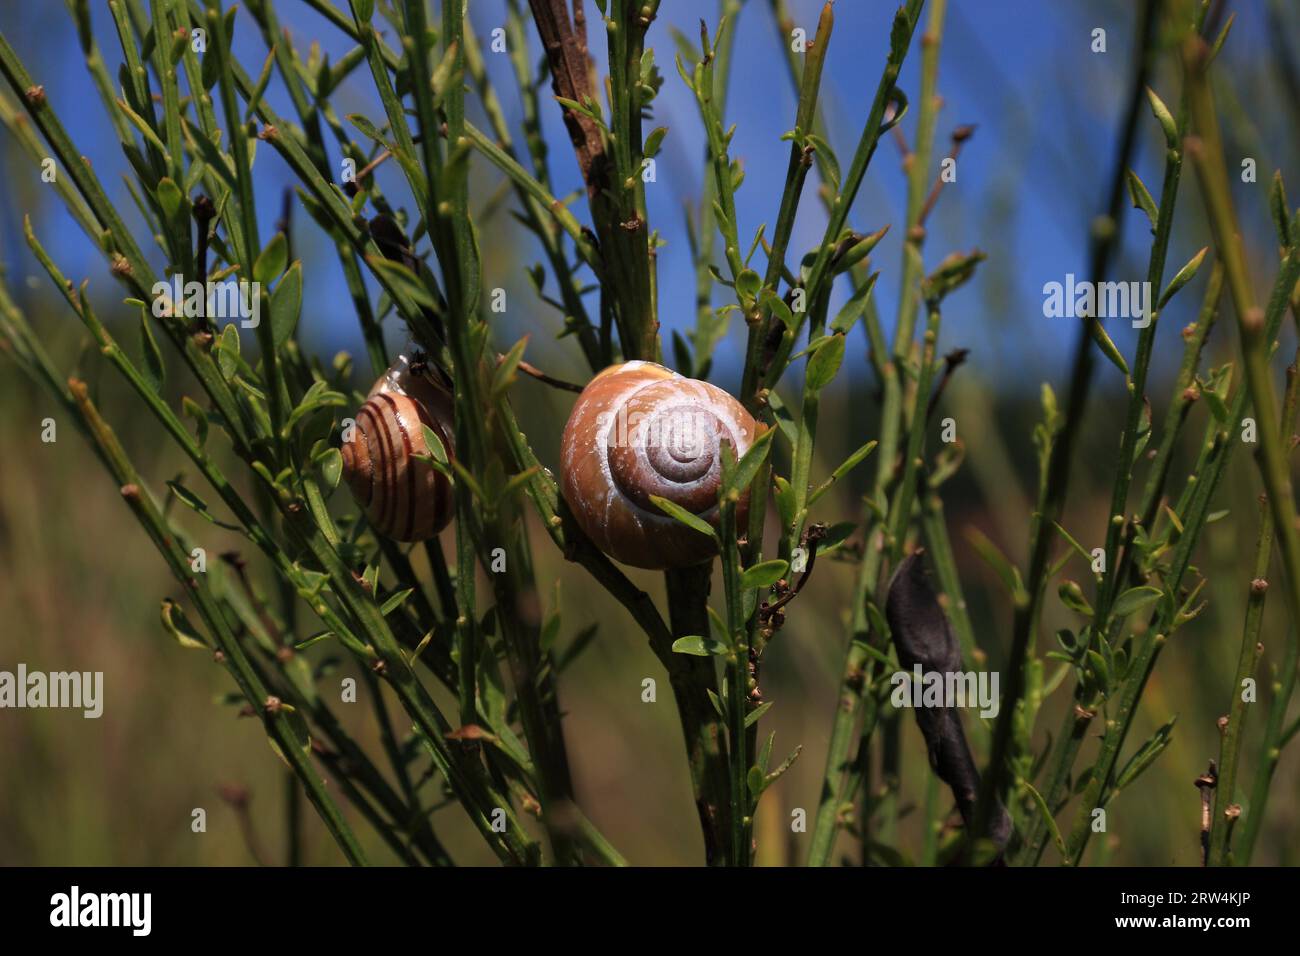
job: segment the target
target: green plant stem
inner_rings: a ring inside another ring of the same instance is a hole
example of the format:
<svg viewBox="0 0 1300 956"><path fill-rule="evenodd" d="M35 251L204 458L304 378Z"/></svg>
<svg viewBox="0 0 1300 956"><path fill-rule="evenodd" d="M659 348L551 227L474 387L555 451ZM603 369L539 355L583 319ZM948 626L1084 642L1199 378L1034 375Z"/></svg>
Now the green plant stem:
<svg viewBox="0 0 1300 956"><path fill-rule="evenodd" d="M214 45L213 55L217 57L220 73L219 88L234 165L243 244L240 265L243 280L255 284L254 263L261 249L258 233L252 175L246 130L237 106L235 82L231 70L231 38L225 35L226 22L220 11L218 0L205 0L208 4L206 23ZM273 447L280 447L288 399L278 355L273 342L270 321L258 323L257 332L265 374ZM249 295L262 295L258 285L252 285Z"/></svg>
<svg viewBox="0 0 1300 956"><path fill-rule="evenodd" d="M1027 600L1017 603L1013 616L1012 642L1004 672L1010 674L991 742L989 764L982 778L973 827L975 833L983 832L998 801L1009 804L1004 791L1015 716L1025 687L1025 666L1036 629L1046 583L1053 523L1059 520L1066 496L1073 448L1086 406L1095 358L1093 341L1100 326L1094 309L1084 318L1072 367L1064 426L1052 444L1044 497L1038 520L1032 523L1029 565L1025 583ZM1146 0L1140 14L1134 75L1121 128L1120 142L1110 180L1106 210L1108 227L1094 231L1088 275L1097 283L1105 276L1116 247L1118 229L1114 227L1122 206L1126 173L1136 137L1137 120L1148 74L1150 49L1155 32L1157 2Z"/></svg>
<svg viewBox="0 0 1300 956"><path fill-rule="evenodd" d="M946 600L944 607L961 647L965 666L971 669L981 669L986 664L987 655L977 644L973 626L970 619L947 528L942 499L935 488L927 486L920 504L922 530L941 591Z"/></svg>
<svg viewBox="0 0 1300 956"><path fill-rule="evenodd" d="M696 377L705 378L713 350L726 330L726 315L716 315L713 309L713 268L717 221L714 205L718 195L714 176L704 175L698 209L698 223L693 222L689 202L686 209L686 226L695 268L695 291L696 325L690 336L694 349L691 369L677 368L681 373ZM725 115L731 77L731 66L736 30L720 31L715 41L714 82L711 97L719 115ZM718 0L718 20L734 22L743 7L743 0ZM713 160L706 136L705 162L712 168Z"/></svg>
<svg viewBox="0 0 1300 956"><path fill-rule="evenodd" d="M1260 747L1255 776L1251 789L1249 808L1242 823L1233 857L1241 865L1249 865L1261 831L1271 786L1281 751L1300 727L1300 720L1283 731L1285 716L1297 682L1297 670L1300 666L1300 640L1293 625L1288 632L1281 661L1274 667L1271 685L1272 697L1265 732Z"/></svg>
<svg viewBox="0 0 1300 956"><path fill-rule="evenodd" d="M708 692L717 693L717 677L712 659L672 653L670 649L670 679L682 718L695 802L704 838L706 863L711 866L725 865L729 859L729 781L726 742L716 721L701 723L696 715L713 711ZM671 639L711 633L707 608L712 572L712 562L665 572L666 593L670 615ZM695 702L693 707L683 706L686 701Z"/></svg>
<svg viewBox="0 0 1300 956"><path fill-rule="evenodd" d="M1267 501L1260 500L1260 525L1253 568L1252 580L1248 586L1247 609L1236 673L1232 683L1230 711L1221 730L1219 769L1214 795L1214 813L1211 819L1210 844L1206 863L1210 866L1221 866L1226 863L1229 852L1227 837L1231 820L1225 813L1234 806L1241 739L1246 713L1244 684L1252 679L1263 647L1259 640L1266 589L1254 586L1256 581L1267 583L1267 574L1271 556L1274 527Z"/></svg>
<svg viewBox="0 0 1300 956"><path fill-rule="evenodd" d="M1297 668L1300 663L1300 640L1297 636L1296 626L1293 621L1285 640L1281 663L1274 665L1271 683L1271 701L1257 760L1254 780L1251 787L1249 807L1239 828L1237 843L1226 858L1232 864L1249 865L1263 822L1272 782L1281 751L1300 729L1300 717L1284 730L1286 714L1297 680ZM1284 417L1294 422L1297 373L1294 363L1288 370L1288 389ZM1283 434L1288 441L1294 441L1293 436ZM1296 304L1292 301L1292 312L1296 314Z"/></svg>
<svg viewBox="0 0 1300 956"><path fill-rule="evenodd" d="M619 285L619 308L625 333L621 335L624 357L657 360L661 355L652 233L650 229L642 173L642 112L640 74L645 34L656 15L661 0L642 0L641 4L612 3L606 23L608 42L610 121L613 161L611 188L614 217L597 216L597 230L605 247L613 246L622 259L626 286Z"/></svg>
<svg viewBox="0 0 1300 956"><path fill-rule="evenodd" d="M1175 444L1195 400L1191 392L1205 343L1215 322L1223 286L1222 264L1216 260L1211 272L1196 322L1184 329L1185 344L1181 364L1172 390L1173 398L1165 415L1159 448L1147 476L1138 513L1141 520L1131 524L1121 557L1120 574L1128 573L1131 583L1138 584L1133 559L1133 539L1136 528L1152 528L1170 469ZM1095 711L1094 701L1083 701L1068 711L1058 732L1049 763L1049 794L1052 799L1045 802L1055 813L1064 801L1068 778ZM1038 863L1046 846L1046 832L1042 819L1035 819L1015 856L1016 864Z"/></svg>
<svg viewBox="0 0 1300 956"><path fill-rule="evenodd" d="M540 464L515 421L509 405L503 402L496 408L502 419L502 431L510 448L515 470L533 474L525 488L547 532L564 557L579 564L627 610L631 618L646 635L652 651L669 674L678 709L686 751L693 767L704 766L704 771L692 774L695 802L705 828L726 826L714 808L725 807L728 762L724 731L706 691L717 682L708 671L691 662L697 659L672 651L674 636L688 636L679 629L689 627L692 635L708 629L700 595L704 583L687 585L693 596L670 602L675 616L672 630L663 620L651 597L639 588L581 532L562 503L555 480ZM706 833L706 848L720 845ZM706 812L714 822L706 824Z"/></svg>
<svg viewBox="0 0 1300 956"><path fill-rule="evenodd" d="M303 784L310 800L348 860L355 865L365 865L366 859L354 835L308 760L301 742L289 725L288 713L279 708L269 708L267 691L251 666L243 648L234 636L203 581L190 572L187 556L179 545L114 435L91 402L84 384L71 379L69 383L70 400L88 437L92 440L119 486L129 506L167 561L178 581L187 586L212 636L223 653L229 669L249 703L262 717L267 734Z"/></svg>
<svg viewBox="0 0 1300 956"><path fill-rule="evenodd" d="M273 54L277 69L289 93L310 147L310 154L322 176L329 177L328 159L320 119L322 111L309 100L303 79L294 68L295 55L286 35L281 34L273 3L257 0L249 8L261 28L264 41ZM377 378L390 365L381 329L376 319L363 280L356 252L342 235L334 232L335 246L354 308L357 313L373 376ZM338 130L340 147L356 161L362 158L359 149ZM200 74L197 66L190 73L191 86ZM193 51L187 47L187 58L194 57ZM184 10L185 4L177 4L177 11Z"/></svg>
<svg viewBox="0 0 1300 956"><path fill-rule="evenodd" d="M865 524L866 549L855 586L850 637L843 664L828 754L809 853L809 866L828 866L846 803L852 801L853 763L850 758L855 727L862 716L861 738L868 741L875 728L878 704L871 690L878 657L886 646L888 636L872 624L867 609L874 599L888 542L889 527L884 513L879 513L874 524L870 514ZM884 114L922 9L919 3L909 3L895 20L895 35L891 40L891 52L845 185L850 197L855 193L884 128ZM901 426L903 396L897 358L884 366L885 388L875 482L868 507L888 512L882 505L894 472ZM843 192L833 201L821 251L810 272L806 285L811 296L829 264L829 253L848 215ZM928 72L930 96L923 95L921 105L922 123L933 130L933 120L924 118L938 109L933 86L937 74L938 36L930 43L923 43L923 78ZM894 356L909 354L912 344L912 331L903 327L904 315L900 310L900 324L896 334ZM941 31L945 5L932 9L926 32ZM915 159L909 173L919 181L927 175L928 161ZM921 410L928 396L917 399ZM863 829L868 821L858 820Z"/></svg>
<svg viewBox="0 0 1300 956"><path fill-rule="evenodd" d="M1118 550L1125 523L1125 513L1143 410L1146 406L1145 389L1148 369L1159 318L1159 308L1153 304L1152 313L1146 317L1148 325L1140 330L1131 376L1126 384L1130 396L1120 446L1120 456L1112 493L1105 543L1106 566L1113 571L1104 577L1097 594L1094 620L1097 633L1105 633L1113 600L1118 594L1123 572ZM1178 137L1167 144L1166 162L1155 234L1148 263L1147 282L1152 291L1162 288L1165 262L1172 230L1183 158L1182 138L1187 128L1187 107L1185 94L1179 113Z"/></svg>
<svg viewBox="0 0 1300 956"><path fill-rule="evenodd" d="M814 302L822 291L821 284L831 280L831 257L837 245L852 205L880 138L902 117L900 112L886 122L886 108L891 105L898 106L896 83L920 17L923 0L908 0L895 16L891 32L889 54L855 153L838 192L832 201L826 229L805 283L808 300ZM804 316L796 314L796 328L769 367L763 381L764 386L771 387L780 377L788 360L791 346L797 340Z"/></svg>
<svg viewBox="0 0 1300 956"><path fill-rule="evenodd" d="M537 102L529 72L530 68L517 2L509 7L507 27L511 59L524 100L524 125L533 161L534 175L521 180L511 176L514 191L526 211L520 220L537 236L557 283L565 313L566 329L575 332L590 367L596 372L604 366L596 331L592 324L557 229L559 217L566 216L577 226L576 220L562 204L547 205L533 194L536 186L546 193L547 171L544 144L540 144L536 128ZM467 124L466 129L474 146L486 155L489 149L500 149L502 161L518 164L505 114L488 76L479 45L466 22L466 65L497 141L494 145L484 143L482 134ZM566 226L565 231L574 241L584 261L598 261L598 253L579 227L575 233Z"/></svg>
<svg viewBox="0 0 1300 956"><path fill-rule="evenodd" d="M1140 527L1153 528L1171 465L1175 443L1195 399L1187 391L1193 385L1203 349L1216 320L1223 290L1223 264L1216 259L1212 268L1197 320L1190 332L1184 329L1185 343L1183 358L1173 391L1173 398L1165 417L1160 445L1145 484L1138 513L1141 517ZM1126 544L1121 561L1122 565L1131 565L1133 553L1130 545Z"/></svg>
<svg viewBox="0 0 1300 956"><path fill-rule="evenodd" d="M1103 578L1096 595L1093 634L1107 634L1111 606L1132 559L1134 523L1124 521L1143 411L1147 406L1145 386L1160 310L1154 305L1145 327L1141 329L1131 375L1126 383L1129 397L1121 439L1118 466L1113 485L1104 549L1109 574ZM1147 283L1152 290L1161 290L1184 156L1182 141L1188 126L1187 91L1183 92L1177 123L1177 136L1166 142L1166 156L1160 202L1148 264ZM1084 700L1070 710L1055 745L1044 802L1051 812L1065 799L1069 775L1095 709L1095 701ZM1040 858L1048 837L1046 821L1035 815L1022 844L1035 861ZM1176 380L1175 405L1183 400L1182 393L1190 383L1199 349L1192 352L1193 364ZM1170 451L1177 431L1167 419L1164 438ZM1201 323L1202 343L1213 318ZM1167 467L1168 457L1157 462L1155 474ZM1123 556L1120 552L1121 536L1126 527L1130 532L1124 540Z"/></svg>
<svg viewBox="0 0 1300 956"><path fill-rule="evenodd" d="M115 274L125 282L135 295L148 300L154 273L88 164L83 159L43 96L27 95L37 86L5 38L0 35L0 70L74 184L99 225L99 232L92 237L100 243L107 257L115 262ZM221 377L211 356L191 337L164 323L164 328L230 427L237 448L247 450L250 436L245 418L229 386Z"/></svg>
<svg viewBox="0 0 1300 956"><path fill-rule="evenodd" d="M748 786L748 770L746 720L749 708L748 693L750 653L742 608L739 555L735 542L737 537L735 501L724 499L719 506L719 538L721 542L722 568L728 634L731 645L727 657L727 715L730 729L729 748L731 783L729 816L731 833L730 856L732 866L749 867L752 858L751 815L751 797Z"/></svg>
<svg viewBox="0 0 1300 956"><path fill-rule="evenodd" d="M1067 840L1068 862L1077 864L1091 833L1089 810L1104 805L1104 796L1119 750L1130 728L1135 708L1174 621L1167 608L1154 614L1148 632L1136 644L1114 715L1109 718L1098 759L1080 799L1079 810ZM1164 578L1166 592L1177 593L1215 493L1235 444L1228 429L1241 421L1251 399L1248 388L1237 385L1225 426L1210 422L1199 463L1188 481L1188 490L1178 508L1182 530ZM1293 248L1285 256L1264 314L1264 338L1275 341L1292 291L1300 275L1300 257ZM1263 422L1258 429L1263 436Z"/></svg>
<svg viewBox="0 0 1300 956"><path fill-rule="evenodd" d="M430 232L442 269L449 311L448 335L454 363L457 415L457 456L471 474L485 474L493 444L490 422L485 422L478 410L489 407L484 398L485 366L478 333L481 323L475 318L480 280L477 245L468 216L463 77L464 67L464 7L456 1L443 6L444 58L451 58L451 70L442 104L446 117L449 153L444 161L436 149L438 125L429 88L417 83L416 100L430 197L439 196L437 208L430 207ZM535 614L525 621L521 602L524 592L533 591L529 562L508 514L490 502L480 524L475 518L474 491L462 481L456 481L458 542L475 541L480 561L489 572L526 735L540 768L541 805L556 858L565 863L575 860L575 850L567 833L556 825L556 809L573 798L562 732L548 721L539 681L538 632ZM404 43L417 75L430 75L428 38L422 2L409 2L404 6L409 36ZM460 650L462 668L477 663L477 649L463 645ZM506 572L493 574L492 554L506 554ZM462 709L472 708L473 697L462 684ZM461 616L472 613L472 605L460 600ZM472 568L462 568L460 578L472 577ZM386 75L381 63L375 73ZM474 633L462 627L462 635Z"/></svg>
<svg viewBox="0 0 1300 956"><path fill-rule="evenodd" d="M804 184L816 151L808 137L816 124L818 94L834 25L833 6L826 2L820 14L815 36L806 48L802 68L796 81L798 98L795 121L795 137L792 141L786 176L770 247L763 286L775 293L779 286ZM756 321L747 320L749 326L741 398L753 412L759 408L758 383L764 373L762 348L772 334L773 319L771 305L761 309ZM751 518L751 538L753 538L753 522Z"/></svg>
<svg viewBox="0 0 1300 956"><path fill-rule="evenodd" d="M1205 198L1212 233L1225 269L1227 283L1238 321L1245 368L1245 379L1256 421L1260 447L1256 458L1271 511L1285 573L1284 591L1292 623L1292 641L1297 640L1295 627L1300 620L1300 539L1288 462L1290 422L1284 430L1270 380L1269 360L1274 346L1276 330L1266 329L1265 314L1255 303L1243 246L1232 201L1217 116L1208 77L1210 52L1198 35L1186 41L1183 52L1195 130L1200 138L1192 155ZM1235 781L1235 746L1231 755L1234 775L1215 817L1225 817L1212 826L1211 860L1221 863L1227 838L1228 810ZM1297 254L1294 243L1287 256L1294 260ZM1286 289L1283 299L1290 300L1292 290ZM1217 846L1220 857L1213 857Z"/></svg>

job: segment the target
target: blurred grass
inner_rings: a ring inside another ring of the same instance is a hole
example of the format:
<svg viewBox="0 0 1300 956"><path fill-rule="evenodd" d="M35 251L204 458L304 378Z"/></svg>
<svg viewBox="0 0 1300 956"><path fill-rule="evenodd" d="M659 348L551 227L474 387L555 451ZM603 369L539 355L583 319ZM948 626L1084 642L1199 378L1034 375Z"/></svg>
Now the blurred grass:
<svg viewBox="0 0 1300 956"><path fill-rule="evenodd" d="M248 788L257 841L269 863L285 860L284 770L255 725L218 700L231 689L203 652L184 651L166 637L158 622L158 601L178 590L71 423L6 365L0 387L0 614L0 667L105 672L105 713L96 721L60 709L0 712L0 862L8 864L238 864L254 862L235 811L219 795L224 785ZM599 637L563 676L560 686L579 799L598 826L635 864L694 864L702 855L672 702L664 675L626 612L564 561L535 530L539 581L561 580L564 642L589 623L600 623ZM1108 859L1116 864L1198 864L1199 797L1191 781L1217 753L1216 718L1226 710L1239 639L1256 517L1253 464L1243 455L1228 474L1221 505L1233 514L1209 527L1198 565L1211 580L1208 611L1176 637L1161 660L1139 714L1135 744L1175 713L1179 718L1172 745L1150 771L1110 806ZM765 658L762 683L778 758L802 744L802 755L769 794L758 825L764 864L800 863L804 837L790 833L790 811L815 806L853 578L851 564L823 560ZM992 572L975 557L960 531L971 523L1014 550L968 465L948 490L951 532L979 639L998 668L1009 628L1009 609ZM1067 525L1080 533L1104 525L1108 430L1097 414L1084 442ZM101 401L156 490L181 467L107 378ZM1257 863L1296 863L1297 848L1281 839L1297 826L1297 764L1284 753ZM838 389L827 397L827 420L847 423L828 434L813 474L824 475L858 434L872 434L870 396ZM922 742L909 715L904 715L903 813L900 830L905 854L920 845L920 804L928 775ZM487 864L489 854L453 805L434 814L436 828L459 862ZM991 405L1024 481L1028 425L1037 408L1005 398ZM545 436L568 402L527 381L528 433ZM363 686L360 703L335 707L366 749L379 747ZM327 835L306 809L304 861L321 865L339 862ZM1273 600L1265 619L1261 703L1267 702L1267 670L1281 637L1280 602ZM821 521L851 517L859 489L848 482L821 505ZM222 532L184 515L182 521L214 555L233 544ZM1043 622L1041 651L1056 627L1076 624L1053 599ZM1037 744L1068 702L1063 689L1044 706ZM1246 773L1252 772L1263 706L1248 717ZM78 342L61 335L53 350L67 368L78 356ZM56 443L40 442L41 421L49 414L59 423ZM658 682L657 703L641 702L641 681L650 676ZM191 833L191 809L207 810L207 833ZM324 679L327 694L351 673L345 668ZM637 574L640 585L658 595L658 576ZM367 849L378 861L392 858L373 838ZM977 752L988 743L980 729L971 727ZM839 851L856 860L857 849L844 837ZM555 460L547 439L538 440L544 460ZM972 375L966 385L991 395ZM1082 566L1065 572L1082 580Z"/></svg>
<svg viewBox="0 0 1300 956"><path fill-rule="evenodd" d="M219 794L224 786L247 788L258 843L269 863L285 860L284 771L258 727L218 700L232 688L202 652L183 651L166 637L158 623L158 601L178 589L70 421L0 357L0 669L104 671L105 714L91 721L70 710L0 711L0 864L230 865L254 862L235 811ZM972 553L962 529L977 526L1016 561L1023 557L1035 476L1030 430L1038 417L1037 384L1051 375L1033 295L1046 276L1025 274L1014 243L1048 228L1083 236L1096 197L1070 194L1049 210L1062 221L1012 228L1042 211L1046 185L1032 176L1043 166L1073 183L1102 148L1068 149L1046 161L1026 148L1035 111L1054 88L1043 79L993 92L1006 118L1001 130L982 131L974 147L994 157L996 174L983 190L947 192L935 216L945 236L969 228L992 255L975 293L957 303L940 347L973 348L935 419L951 413L968 447L967 460L944 494L947 520L976 632L993 668L1000 667L1010 635L1010 608L994 574ZM591 622L600 624L599 637L562 677L559 688L579 801L597 825L634 864L695 864L703 857L670 689L640 632L621 607L557 554L534 528L538 582L562 581L565 642ZM1237 455L1214 506L1232 513L1207 529L1195 563L1208 580L1206 613L1179 632L1160 658L1123 757L1175 713L1173 743L1151 769L1108 807L1109 839L1093 841L1090 857L1116 864L1198 865L1200 800L1192 781L1218 753L1217 719L1229 706L1258 517L1258 477L1248 455ZM816 808L854 575L846 562L822 561L763 660L764 732L776 730L776 760L802 744L797 763L763 798L757 827L762 865L801 863L807 836L790 833L790 811ZM1111 418L1123 399L1109 370L1100 375L1075 464L1065 526L1090 548L1101 543L1117 440ZM1239 152L1260 156L1260 182L1274 169L1294 170L1294 143L1278 145L1283 123L1250 123L1244 106L1280 99L1263 63L1234 48L1233 85L1224 84ZM826 393L815 481L865 439L875 436L876 397L866 382L862 344L856 333L847 360L860 373ZM1283 753L1255 863L1300 864L1300 744ZM517 268L527 257L505 254L488 262L522 307L497 341L534 331L529 356L555 375L581 376L571 350L544 342L556 316L538 312ZM156 493L184 464L162 448L156 428L105 374L104 408ZM60 364L96 381L97 355L81 355L72 316L43 281L23 302ZM11 182L0 194L9 237L23 212L31 212L43 237L62 220L33 170L12 159L13 143L3 141ZM902 850L913 855L920 845L921 803L929 775L923 744L910 715L903 715ZM544 461L553 464L568 401L527 380L518 386L521 423ZM1287 626L1276 595L1265 613L1259 703L1248 711L1243 783L1253 775L1268 696L1268 676ZM1193 313L1203 278L1162 319L1150 392L1161 422L1166 377L1178 354L1177 332ZM453 805L434 814L435 827L459 863L491 863L492 857ZM1263 200L1243 209L1243 230L1255 248L1256 279L1266 281L1274 269ZM1053 110L1079 122L1110 123L1098 97L1070 76L1058 84L1077 93ZM857 517L864 470L825 498L813 519L831 522ZM340 856L308 807L304 809L304 863L336 864ZM377 729L364 702L334 707L368 752L378 752ZM1041 749L1069 703L1069 681L1043 707L1034 744ZM296 241L310 268L336 269L305 216ZM1193 249L1203 243L1197 198L1188 197L1180 207L1179 238ZM1049 596L1037 648L1048 651L1054 630L1079 623ZM236 541L185 514L180 520L215 554ZM1194 408L1173 473L1179 475L1200 435L1207 410ZM1209 365L1229 361L1236 342L1223 321L1211 341ZM508 251L514 230L506 216L496 216L485 245ZM882 153L870 185L886 199L896 157ZM50 249L60 261L85 248L65 227ZM372 859L389 863L391 855L364 825L357 828ZM1144 255L1146 236L1133 213L1126 258ZM881 248L882 289L896 285L897 257ZM62 12L41 13L52 34L70 40ZM41 419L58 420L58 442L40 442ZM191 810L207 809L207 833L191 833ZM875 203L860 216L874 228L890 217ZM658 703L641 703L641 681L658 681ZM634 571L639 585L659 597L660 578ZM125 313L115 300L96 304L107 319ZM986 750L987 736L967 722L976 752ZM838 851L855 861L859 850L844 836ZM1088 572L1075 560L1065 574L1083 582ZM345 668L326 678L326 688L357 672ZM98 272L91 292L106 292L110 280ZM1096 745L1089 741L1077 766L1089 765ZM25 248L5 258L31 265ZM186 383L172 381L168 396L176 400ZM133 344L133 327L114 332ZM1288 331L1280 354L1295 348ZM757 118L738 114L743 130Z"/></svg>

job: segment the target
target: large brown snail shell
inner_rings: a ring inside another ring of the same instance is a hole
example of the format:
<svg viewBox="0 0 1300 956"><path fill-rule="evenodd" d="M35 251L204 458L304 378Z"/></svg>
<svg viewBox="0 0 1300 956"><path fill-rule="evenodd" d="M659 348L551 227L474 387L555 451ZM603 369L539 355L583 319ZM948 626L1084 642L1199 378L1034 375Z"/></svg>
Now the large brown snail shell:
<svg viewBox="0 0 1300 956"><path fill-rule="evenodd" d="M375 384L356 416L350 439L342 444L343 474L351 492L375 531L400 542L431 539L449 523L454 508L450 483L427 459L432 456L421 426L426 424L440 439L448 456L453 456L453 399L451 393L434 379L426 367L402 355Z"/></svg>
<svg viewBox="0 0 1300 956"><path fill-rule="evenodd" d="M756 435L755 420L735 398L709 383L688 378L652 362L632 361L603 370L582 390L564 430L561 450L562 494L580 526L602 551L624 564L650 569L683 567L709 560L717 551L715 540L680 523L656 507L650 496L661 496L716 525L721 471L721 441L729 441L738 458L748 450ZM743 526L749 501L745 495L737 507L737 524Z"/></svg>

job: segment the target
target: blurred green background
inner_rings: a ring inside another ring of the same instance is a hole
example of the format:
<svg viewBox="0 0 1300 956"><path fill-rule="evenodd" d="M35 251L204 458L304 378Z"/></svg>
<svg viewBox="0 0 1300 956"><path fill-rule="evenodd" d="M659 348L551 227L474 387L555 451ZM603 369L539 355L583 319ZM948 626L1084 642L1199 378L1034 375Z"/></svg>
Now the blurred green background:
<svg viewBox="0 0 1300 956"><path fill-rule="evenodd" d="M0 711L0 864L243 864L286 860L287 774L257 726L221 699L233 688L203 652L181 650L159 626L159 600L179 590L89 450L53 402L0 359L0 669L104 671L106 703L98 721L71 711ZM997 669L1009 644L1011 609L995 577L963 536L974 526L1023 563L1037 467L1030 435L1043 379L1059 388L1075 333L1041 318L1041 284L1081 270L1088 225L1110 165L1133 25L1129 3L957 3L951 12L938 83L946 98L936 151L957 123L979 123L959 185L945 191L927 243L928 260L976 243L990 255L975 283L952 301L940 349L973 349L944 396L941 414L956 417L967 461L945 489L947 518L980 643ZM634 864L695 864L704 858L670 688L634 622L533 529L539 582L559 581L565 641L595 622L599 635L559 682L579 804ZM1198 865L1200 799L1192 781L1218 753L1217 719L1229 706L1258 520L1259 481L1249 456L1235 455L1216 506L1231 513L1207 528L1197 557L1209 608L1165 649L1142 704L1126 753L1176 713L1173 743L1152 769L1110 805L1108 839L1091 842L1089 862ZM91 276L91 294L122 340L134 343L133 314L18 147L0 131L0 237L8 284L62 368L86 378L155 493L187 466L99 359L21 241L23 214L72 277ZM809 837L789 831L791 810L815 811L843 649L855 566L828 559L818 569L763 662L764 728L776 731L776 758L802 747L796 764L762 800L756 831L760 865L800 863ZM1297 55L1300 18L1281 4L1250 3L1227 46L1218 91L1233 154L1258 158L1258 183L1236 196L1259 290L1267 290L1277 262L1264 197L1275 168L1300 192L1299 104L1284 54ZM793 110L766 2L751 0L744 10L731 109L748 175L742 233L773 217L787 150L777 139ZM668 60L670 24L692 33L698 11L668 0L653 33L667 80L659 121L682 133L678 164L651 214L671 243L660 260L667 329L691 326L680 202L699 188L699 126ZM838 4L827 107L836 146L847 157L880 62L891 3ZM1075 463L1065 526L1089 548L1102 542L1118 437L1123 385L1110 367L1100 369ZM497 335L498 346L531 331L530 360L557 375L582 375L571 341L552 342L559 320L536 306L521 269L536 257L507 215L484 224L489 269L515 302ZM60 4L0 12L0 27L48 84L52 103L67 116L94 97ZM815 481L875 431L877 397L859 331L854 333L852 369L824 396ZM352 316L337 312L338 266L308 218L298 213L294 225L320 352L349 348L363 365ZM1294 745L1280 763L1255 862L1293 864L1300 860L1300 765ZM517 386L516 407L543 461L553 464L570 399L527 379ZM1194 317L1208 268L1162 319L1149 395L1159 424L1181 344L1177 331ZM854 212L857 226L873 228L902 218L898 152L884 143ZM916 852L927 769L923 742L906 713L899 846L905 856ZM1265 615L1260 703L1249 710L1243 781L1254 773L1270 666L1277 663L1287 622L1274 596ZM1192 176L1185 176L1169 273L1209 240ZM434 813L434 826L459 863L494 861L454 804ZM813 517L829 523L857 517L871 462L822 501ZM1113 277L1136 276L1145 269L1148 236L1139 212L1127 210L1123 251ZM874 257L882 316L892 316L898 273L898 228ZM295 42L343 46L309 13L281 3ZM341 861L328 836L305 805L305 863ZM1159 130L1144 116L1136 165L1150 186L1158 182ZM369 751L379 747L373 712L364 704L335 706ZM187 514L176 517L214 556L239 541ZM1169 492L1176 494L1208 412L1194 407ZM87 114L73 136L107 170L124 164L95 142L96 118ZM1232 359L1236 335L1226 314L1206 350L1209 367ZM1085 50L1092 23L1109 25L1116 58L1103 68ZM1051 596L1040 629L1039 651L1074 617ZM266 149L261 208L274 211L284 171ZM719 350L715 382L735 387L739 330ZM1039 715L1037 748L1069 703L1069 680ZM808 200L794 247L815 243L822 221ZM475 1L471 10L481 36L500 18L500 3ZM548 128L554 166L574 175L559 124ZM355 74L355 109L377 113L363 73ZM173 402L196 389L173 369L167 392ZM390 862L390 852L361 824L371 859ZM813 24L818 3L791 3L799 22ZM640 586L662 597L659 576L633 572ZM658 680L658 703L641 702L643 678ZM207 833L191 832L191 810L207 809ZM56 418L57 442L40 441L44 418ZM971 719L967 727L979 755L988 737ZM252 41L245 66L258 67L266 50ZM1289 323L1279 355L1289 360L1296 346ZM1153 86L1177 89L1165 62ZM496 180L482 171L475 195L486 196ZM347 663L321 686L359 674ZM860 850L845 836L838 849L855 862ZM253 571L269 581L259 557L247 552ZM401 346L403 331L389 328L389 347ZM116 39L100 37L113 66ZM915 57L902 85L915 89ZM1087 580L1077 560L1065 574Z"/></svg>

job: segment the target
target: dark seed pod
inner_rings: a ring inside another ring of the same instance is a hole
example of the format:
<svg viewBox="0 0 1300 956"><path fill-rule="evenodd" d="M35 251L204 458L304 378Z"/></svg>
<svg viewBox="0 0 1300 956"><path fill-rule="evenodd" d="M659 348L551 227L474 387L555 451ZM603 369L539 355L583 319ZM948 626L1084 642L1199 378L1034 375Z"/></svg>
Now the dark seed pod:
<svg viewBox="0 0 1300 956"><path fill-rule="evenodd" d="M350 439L342 444L343 473L352 494L364 511L374 530L397 541L416 541L433 537L449 523L453 511L450 483L427 459L434 456L425 439L422 426L428 426L440 439L448 457L453 456L452 395L416 363L402 355L375 385L357 415Z"/></svg>
<svg viewBox="0 0 1300 956"><path fill-rule="evenodd" d="M908 671L919 664L923 672L955 673L961 670L962 662L959 644L929 582L920 550L901 561L891 580L886 601L886 616L900 664ZM980 776L963 731L959 714L954 707L914 707L916 720L926 742L930 766L951 789L965 825L972 826L980 782ZM986 836L1002 849L1011 835L1011 819L999 801L991 815Z"/></svg>

